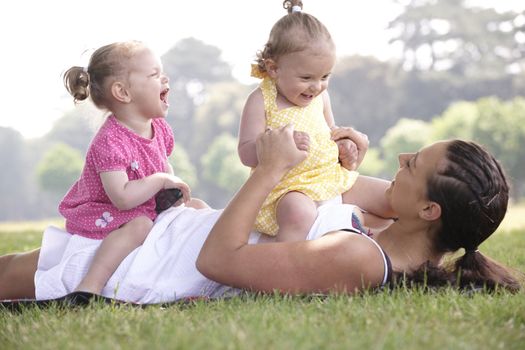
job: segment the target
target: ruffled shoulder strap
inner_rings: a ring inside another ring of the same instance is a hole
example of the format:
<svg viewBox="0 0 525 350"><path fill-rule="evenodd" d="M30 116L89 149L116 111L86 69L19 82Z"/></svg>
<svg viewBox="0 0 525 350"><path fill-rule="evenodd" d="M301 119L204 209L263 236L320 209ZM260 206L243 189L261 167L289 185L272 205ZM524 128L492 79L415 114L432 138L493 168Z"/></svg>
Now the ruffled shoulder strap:
<svg viewBox="0 0 525 350"><path fill-rule="evenodd" d="M274 80L267 75L260 84L260 88L263 95L264 101L265 111L267 115L267 119L271 119L274 114L278 111L276 99L277 97L277 89Z"/></svg>
<svg viewBox="0 0 525 350"><path fill-rule="evenodd" d="M262 72L257 64L252 64L251 67L251 76L256 78L263 79L269 76L268 75L266 72Z"/></svg>

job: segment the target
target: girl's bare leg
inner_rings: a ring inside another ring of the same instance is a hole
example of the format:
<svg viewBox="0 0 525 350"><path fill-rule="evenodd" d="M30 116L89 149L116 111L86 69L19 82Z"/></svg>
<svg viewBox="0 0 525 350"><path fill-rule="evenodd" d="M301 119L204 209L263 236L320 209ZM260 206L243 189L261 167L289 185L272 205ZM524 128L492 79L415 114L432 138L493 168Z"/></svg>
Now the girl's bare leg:
<svg viewBox="0 0 525 350"><path fill-rule="evenodd" d="M152 221L146 217L137 217L111 233L104 239L96 253L89 269L86 275L76 289L76 291L83 291L100 294L104 286L123 260L136 248L142 245L153 225Z"/></svg>
<svg viewBox="0 0 525 350"><path fill-rule="evenodd" d="M36 273L40 249L36 249L29 252L5 255L0 257L0 299L12 299L35 298L35 292L34 275Z"/></svg>
<svg viewBox="0 0 525 350"><path fill-rule="evenodd" d="M186 202L186 206L189 207L193 208L198 209L210 208L208 204L204 201L200 199L196 198L192 198L187 204Z"/></svg>
<svg viewBox="0 0 525 350"><path fill-rule="evenodd" d="M280 200L277 206L276 215L279 228L276 238L276 240L282 242L287 241L296 241L305 240L306 237L317 216L317 210L315 202L304 194L300 192L287 192Z"/></svg>

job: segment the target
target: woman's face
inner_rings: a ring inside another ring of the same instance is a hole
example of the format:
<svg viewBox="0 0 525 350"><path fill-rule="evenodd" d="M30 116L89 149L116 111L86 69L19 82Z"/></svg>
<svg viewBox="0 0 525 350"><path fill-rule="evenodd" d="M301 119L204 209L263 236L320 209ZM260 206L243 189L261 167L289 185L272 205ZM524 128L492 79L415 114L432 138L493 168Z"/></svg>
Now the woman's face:
<svg viewBox="0 0 525 350"><path fill-rule="evenodd" d="M445 155L448 145L448 141L442 141L423 148L419 152L413 153L403 153L399 155L399 168L391 185L386 192L387 197L390 202L393 209L400 217L407 215L413 217L418 216L420 211L428 206L427 189L427 183L429 176L436 172L446 159Z"/></svg>

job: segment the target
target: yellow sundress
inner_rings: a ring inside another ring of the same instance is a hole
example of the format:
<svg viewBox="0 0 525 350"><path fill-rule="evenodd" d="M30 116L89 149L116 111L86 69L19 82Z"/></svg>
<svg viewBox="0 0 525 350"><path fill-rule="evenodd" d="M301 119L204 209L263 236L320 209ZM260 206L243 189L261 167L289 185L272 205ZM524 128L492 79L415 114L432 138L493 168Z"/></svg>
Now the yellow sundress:
<svg viewBox="0 0 525 350"><path fill-rule="evenodd" d="M280 199L285 194L292 191L297 191L306 195L315 201L322 201L331 199L350 189L359 174L355 171L349 171L340 165L338 158L338 147L331 137L330 129L326 122L323 112L323 101L321 96L316 97L307 107L294 106L279 110L276 103L277 91L274 81L268 76L257 74L253 69L251 74L264 80L259 84L263 94L266 117L266 126L274 129L290 123L294 124L294 130L306 132L309 134L310 142L308 158L290 170L267 197L256 219L255 229L270 236L276 236L278 229L276 218L276 208Z"/></svg>

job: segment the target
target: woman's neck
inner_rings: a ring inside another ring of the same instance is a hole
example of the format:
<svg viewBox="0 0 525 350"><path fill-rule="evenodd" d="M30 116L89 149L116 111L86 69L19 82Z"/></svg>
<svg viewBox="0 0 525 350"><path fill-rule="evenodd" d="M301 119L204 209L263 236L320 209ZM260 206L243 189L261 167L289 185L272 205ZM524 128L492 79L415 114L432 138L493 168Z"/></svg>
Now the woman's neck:
<svg viewBox="0 0 525 350"><path fill-rule="evenodd" d="M434 264L439 264L443 254L437 253L431 248L433 244L432 239L433 234L429 231L433 228L426 223L416 222L409 223L397 221L387 228L374 236L374 238L377 242L384 250L391 260L394 271L405 272L410 272L415 270L428 261Z"/></svg>

